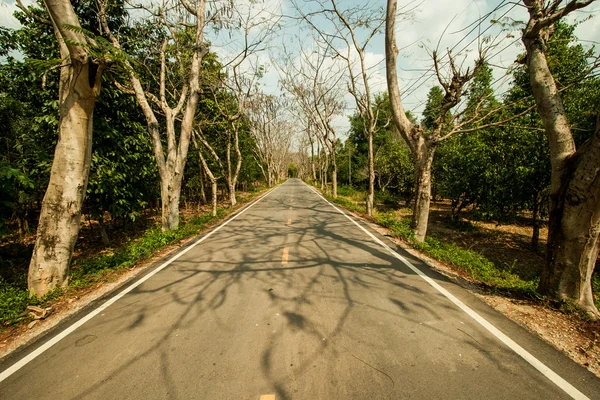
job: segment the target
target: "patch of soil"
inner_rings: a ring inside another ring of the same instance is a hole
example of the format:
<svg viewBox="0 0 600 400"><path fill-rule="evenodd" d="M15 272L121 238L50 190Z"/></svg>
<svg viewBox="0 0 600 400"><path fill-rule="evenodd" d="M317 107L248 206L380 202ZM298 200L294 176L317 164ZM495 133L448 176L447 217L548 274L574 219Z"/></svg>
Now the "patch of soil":
<svg viewBox="0 0 600 400"><path fill-rule="evenodd" d="M531 280L538 276L544 264L544 252L546 243L547 231L546 225L541 227L538 248L534 251L531 246L532 228L526 224L527 220L523 218L515 224L500 224L493 222L470 220L463 218L457 222L451 221L451 206L449 201L437 201L431 203L430 217L428 227L428 235L446 241L451 241L464 248L476 251L492 261L499 268L510 271L525 280ZM407 209L402 209L397 211L398 216L408 216L411 211Z"/></svg>
<svg viewBox="0 0 600 400"><path fill-rule="evenodd" d="M478 297L494 308L520 324L550 343L556 348L564 352L572 359L585 367L600 378L600 322L582 320L577 314L568 314L525 300L517 300L491 294L479 293Z"/></svg>

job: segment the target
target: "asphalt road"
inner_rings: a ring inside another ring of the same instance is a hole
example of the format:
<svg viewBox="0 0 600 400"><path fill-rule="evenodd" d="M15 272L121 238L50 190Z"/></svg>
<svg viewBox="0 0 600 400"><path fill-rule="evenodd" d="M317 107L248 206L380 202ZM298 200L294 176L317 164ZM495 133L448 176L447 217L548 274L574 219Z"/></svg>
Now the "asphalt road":
<svg viewBox="0 0 600 400"><path fill-rule="evenodd" d="M570 398L568 384L576 389L572 396L600 397L600 380L549 346L407 254L395 248L386 238L373 238L300 181L292 178L142 283L78 327L67 334L55 331L56 343L43 352L44 340L0 363L0 371L23 359L20 369L4 373L0 388L0 399L277 399L541 399ZM496 327L536 360L528 361L491 333ZM425 279L376 241L381 239L425 274ZM485 322L478 322L426 279L463 304Z"/></svg>

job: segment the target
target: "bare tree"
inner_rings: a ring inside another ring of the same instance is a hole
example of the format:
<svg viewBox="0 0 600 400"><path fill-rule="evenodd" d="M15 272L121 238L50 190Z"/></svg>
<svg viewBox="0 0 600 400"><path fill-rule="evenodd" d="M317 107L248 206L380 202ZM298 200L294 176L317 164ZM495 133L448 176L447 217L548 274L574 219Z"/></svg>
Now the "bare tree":
<svg viewBox="0 0 600 400"><path fill-rule="evenodd" d="M218 111L227 121L228 126L225 159L226 172L225 176L231 205L233 206L237 203L236 196L236 188L242 164L242 155L239 145L239 135L245 121L253 96L258 91L258 80L262 77L264 70L258 59L258 54L267 48L269 40L277 29L280 17L270 11L253 4L244 7L240 5L232 10L233 18L237 23L236 27L240 32L240 38L238 42L233 44L236 49L230 59L224 62L224 73L220 74L222 79L220 85L213 87L213 94ZM219 100L218 91L227 91L236 100L223 105ZM235 152L235 168L232 164L233 159L231 151L232 147Z"/></svg>
<svg viewBox="0 0 600 400"><path fill-rule="evenodd" d="M582 1L572 0L561 6L564 1L524 0L530 17L522 33L522 38L527 54L526 61L533 94L543 123L550 148L551 168L551 187L549 203L549 231L545 266L542 271L539 287L540 292L554 297L573 301L596 318L600 315L594 304L592 289L592 276L598 257L598 243L600 228L600 187L598 183L600 176L600 114L598 117L594 134L577 149L556 82L548 66L545 52L547 42L553 32L554 24L568 14L591 4L593 0Z"/></svg>
<svg viewBox="0 0 600 400"><path fill-rule="evenodd" d="M192 137L193 143L198 153L199 159L203 169L211 184L211 195L212 215L217 216L218 190L218 177L210 168L203 154L202 148L205 148L219 167L220 171L224 174L224 168L220 158L213 148L204 137L201 127L193 131L195 132ZM197 144L199 140L203 146L202 147Z"/></svg>
<svg viewBox="0 0 600 400"><path fill-rule="evenodd" d="M94 39L86 35L81 28L78 18L70 2L66 0L44 0L55 35L59 45L61 58L59 88L59 122L58 129L59 139L56 147L48 186L42 204L35 245L29 268L28 285L30 292L40 297L56 287L67 285L71 257L79 232L82 206L86 191L91 160L92 138L92 118L96 101L100 93L102 72L110 60L92 56L90 49L96 46ZM27 11L19 1L21 8Z"/></svg>
<svg viewBox="0 0 600 400"><path fill-rule="evenodd" d="M281 98L262 94L258 94L254 98L251 106L249 110L249 118L251 125L250 129L256 143L255 155L260 168L266 181L269 186L273 185L276 181L282 178L283 166L288 157L292 137L293 129L286 112L286 102Z"/></svg>
<svg viewBox="0 0 600 400"><path fill-rule="evenodd" d="M160 67L158 77L156 77L158 94L154 94L147 88L156 82L142 82L140 77L127 58L122 61L130 81L130 87L117 84L125 91L135 96L145 116L160 177L162 212L161 222L163 231L176 229L179 224L179 204L183 175L200 92L200 77L203 59L208 52L208 46L204 41L204 32L207 22L214 22L219 14L213 12L211 19L207 21L205 17L206 0L165 0L154 15L154 19L164 37L158 49L158 56ZM105 12L108 0L101 5L100 18L103 28L115 48L121 49L120 38L109 29ZM166 156L161 137L161 127L155 110L159 110L165 120ZM189 37L183 32L192 33L191 46L184 42ZM179 76L175 82L171 78L172 73ZM176 106L171 106L170 101L174 102Z"/></svg>
<svg viewBox="0 0 600 400"><path fill-rule="evenodd" d="M375 181L373 143L373 138L377 131L378 110L375 106L369 78L370 69L366 61L366 51L371 41L381 30L385 22L384 11L381 7L373 9L370 5L353 7L345 10L340 9L336 0L318 1L319 9L313 12L303 12L299 6L295 7L303 18L346 66L348 75L348 91L354 98L359 115L364 122L363 127L365 137L368 142L368 162L369 188L366 205L368 215L373 215L374 207L374 187ZM319 17L325 17L330 24L326 30L314 21ZM343 48L340 48L339 44L343 44Z"/></svg>
<svg viewBox="0 0 600 400"><path fill-rule="evenodd" d="M394 30L397 13L397 0L388 0L385 37L386 65L387 82L393 121L395 127L404 139L412 153L415 170L415 201L413 205L412 224L417 242L423 242L426 236L431 196L431 170L436 149L440 143L458 133L463 134L493 126L501 125L528 112L531 108L502 120L489 122L491 117L503 109L504 105L488 110L484 105L490 97L481 98L474 107L464 108L452 114L449 112L459 104L466 93L466 87L481 66L485 64L485 53L496 45L492 42L488 43L485 50L480 43L477 57L472 68L464 68L456 63L456 58L449 49L445 60L441 60L437 49L431 53L435 75L443 90L444 96L430 129L426 130L421 125L410 120L407 116L402 104L396 68L396 61L398 54ZM466 115L467 109L470 114ZM443 66L447 67L445 72Z"/></svg>
<svg viewBox="0 0 600 400"><path fill-rule="evenodd" d="M339 67L332 56L329 46L318 39L314 41L316 47L312 52L308 53L301 48L299 60L288 55L285 60L285 67L280 67L286 77L281 80L282 85L294 98L308 125L307 132L316 134L316 139L326 153L323 158L321 177L321 186L328 192L327 178L329 161L332 168L332 196L337 198L337 174L336 151L337 133L332 121L335 117L341 115L345 107L343 99L344 94L341 84L344 74L344 69Z"/></svg>

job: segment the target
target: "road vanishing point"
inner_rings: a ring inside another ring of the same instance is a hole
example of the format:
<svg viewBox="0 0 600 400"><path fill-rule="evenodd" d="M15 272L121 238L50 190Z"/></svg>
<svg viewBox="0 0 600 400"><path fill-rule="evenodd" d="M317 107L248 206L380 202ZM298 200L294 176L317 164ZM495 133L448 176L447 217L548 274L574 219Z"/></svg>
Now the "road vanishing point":
<svg viewBox="0 0 600 400"><path fill-rule="evenodd" d="M474 295L452 282L371 229L367 224L343 213L300 180L291 178L190 244L153 266L144 276L65 321L38 342L5 358L0 364L0 399L247 399L251 400L324 399L539 399L600 398L600 379L555 349L477 299Z"/></svg>

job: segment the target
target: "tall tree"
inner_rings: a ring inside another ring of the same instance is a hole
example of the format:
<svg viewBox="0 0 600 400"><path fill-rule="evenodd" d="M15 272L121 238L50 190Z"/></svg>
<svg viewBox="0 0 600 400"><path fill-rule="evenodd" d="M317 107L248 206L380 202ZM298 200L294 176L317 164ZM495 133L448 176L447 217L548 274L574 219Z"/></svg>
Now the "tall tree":
<svg viewBox="0 0 600 400"><path fill-rule="evenodd" d="M92 118L96 101L100 93L102 73L109 61L97 50L97 43L81 29L79 19L70 1L64 0L44 0L60 51L59 109L58 142L55 151L48 187L42 204L35 245L29 269L28 286L33 294L40 296L57 287L64 286L67 282L72 254L79 232L81 212L87 186L91 160L92 136Z"/></svg>
<svg viewBox="0 0 600 400"><path fill-rule="evenodd" d="M598 319L600 315L594 304L591 281L598 254L598 242L600 230L600 147L600 114L597 115L596 127L591 137L584 143L577 147L557 83L549 67L547 56L547 44L553 32L557 21L574 11L590 5L594 0L581 1L573 0L562 6L563 1L523 0L530 16L521 36L526 49L526 62L531 87L550 147L551 183L549 210L549 231L545 265L540 278L539 291L555 298L569 299Z"/></svg>
<svg viewBox="0 0 600 400"><path fill-rule="evenodd" d="M387 7L385 42L387 83L394 124L406 142L412 153L415 173L415 198L412 221L416 242L423 242L426 236L431 196L432 166L436 150L440 143L458 133L463 134L489 127L500 125L518 117L528 111L528 109L521 114L510 116L503 120L490 118L502 110L502 105L487 111L485 106L491 94L478 99L477 105L471 104L457 112L450 114L451 110L460 103L462 97L468 93L468 85L481 67L485 65L485 52L496 45L484 43L488 48L480 47L472 69L468 68L463 71L455 62L455 57L449 49L447 53L447 60L443 63L437 51L432 52L432 68L443 91L443 97L439 96L440 92L431 92L432 97L441 98L441 102L428 110L437 112L426 116L423 124L415 124L407 117L402 104L396 68L396 61L398 54L394 31L397 13L397 0L388 0ZM446 75L442 69L445 63L449 70Z"/></svg>
<svg viewBox="0 0 600 400"><path fill-rule="evenodd" d="M151 54L158 59L159 67L156 75L143 85L139 74L128 57L122 57L120 61L129 77L130 87L119 85L125 91L135 96L145 116L148 130L151 138L160 179L162 213L161 224L164 231L176 229L179 224L179 204L183 177L200 91L200 78L203 58L208 52L208 46L204 39L204 31L207 21L205 17L205 0L188 1L184 0L166 0L148 27L153 34L152 39L161 39L157 54ZM101 4L99 16L103 29L116 49L122 50L119 36L113 33L107 19L107 8L112 0L104 0ZM154 107L160 111L164 117L164 126L167 146L165 155L161 134L161 126ZM147 86L158 86L158 95L148 91ZM148 49L144 49L144 55L148 54ZM139 26L141 33L144 26ZM173 107L170 102L176 103Z"/></svg>
<svg viewBox="0 0 600 400"><path fill-rule="evenodd" d="M311 13L303 12L300 7L296 6L302 17L329 47L336 57L340 59L347 69L348 79L347 86L349 93L353 96L358 111L365 122L364 129L365 136L368 140L368 192L366 202L367 215L373 215L374 207L375 173L374 164L373 138L376 134L377 110L374 106L374 98L369 77L369 66L366 59L367 50L373 38L380 33L385 20L382 8L374 8L370 5L361 5L344 9L339 7L339 2L335 0L326 1L318 0L319 10ZM318 17L323 17L331 24L325 28L314 20Z"/></svg>
<svg viewBox="0 0 600 400"><path fill-rule="evenodd" d="M398 55L398 50L396 46L394 29L397 13L397 0L387 0L387 11L385 41L387 82L394 123L410 149L414 160L415 180L415 200L413 208L412 225L414 229L415 239L419 242L423 242L426 236L431 195L432 165L436 149L439 143L457 132L456 128L448 131L447 121L450 110L458 104L464 94L465 85L473 78L474 74L483 63L480 49L480 57L476 61L473 69L463 72L456 66L452 55L448 51L448 63L451 69L451 79L442 78L437 52L433 52L433 62L438 80L444 91L439 105L435 105L436 112L426 116L425 123L430 124L429 128L414 123L409 120L402 105L396 68L396 59ZM434 91L431 96L442 94Z"/></svg>

